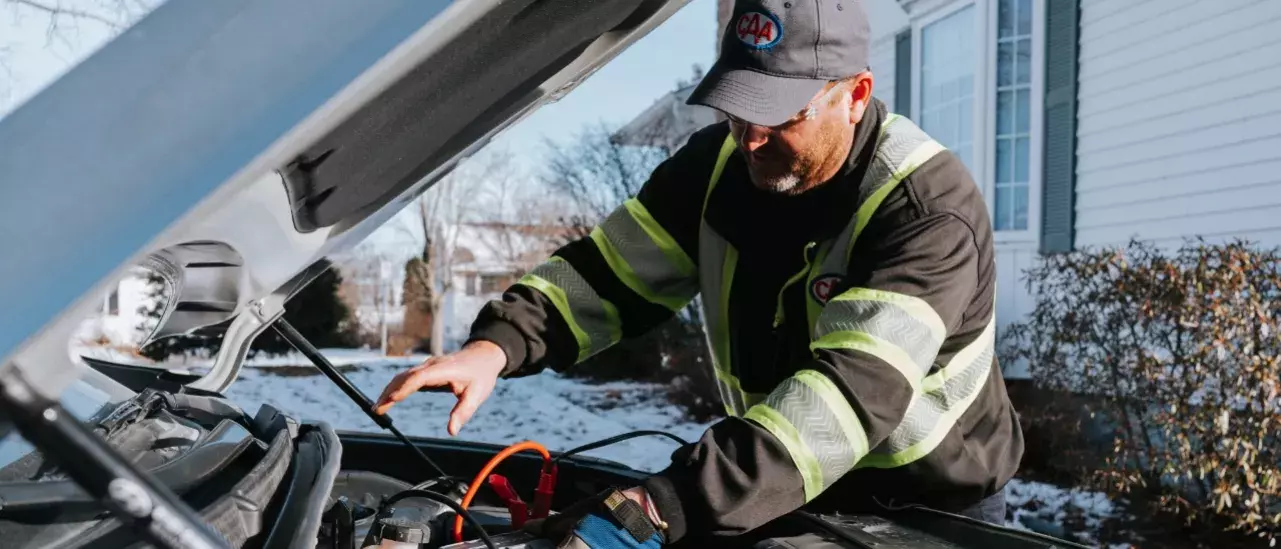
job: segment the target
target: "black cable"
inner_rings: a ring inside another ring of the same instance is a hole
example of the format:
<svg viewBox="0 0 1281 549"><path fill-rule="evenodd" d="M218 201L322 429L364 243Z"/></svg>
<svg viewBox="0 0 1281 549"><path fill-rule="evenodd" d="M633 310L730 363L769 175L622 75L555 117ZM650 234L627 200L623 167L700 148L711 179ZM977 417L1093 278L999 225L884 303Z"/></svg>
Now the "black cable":
<svg viewBox="0 0 1281 549"><path fill-rule="evenodd" d="M552 461L553 465L557 464L563 459L573 455L607 446L631 439L638 438L645 436L662 436L672 440L682 445L687 445L690 443L678 436L664 431L652 430L639 430L618 435L605 439L580 446L559 454Z"/></svg>
<svg viewBox="0 0 1281 549"><path fill-rule="evenodd" d="M426 490L411 489L397 493L383 502L384 507L388 506L405 499L416 497L427 499L440 503L448 507L477 529L480 539L491 549L498 549L478 520L458 503L443 494Z"/></svg>
<svg viewBox="0 0 1281 549"><path fill-rule="evenodd" d="M359 407L377 425L395 436L443 477L448 477L444 470L439 466L395 427L390 417L376 412L373 403L353 384L299 332L287 321L282 317L272 323L272 327L278 334L306 357Z"/></svg>

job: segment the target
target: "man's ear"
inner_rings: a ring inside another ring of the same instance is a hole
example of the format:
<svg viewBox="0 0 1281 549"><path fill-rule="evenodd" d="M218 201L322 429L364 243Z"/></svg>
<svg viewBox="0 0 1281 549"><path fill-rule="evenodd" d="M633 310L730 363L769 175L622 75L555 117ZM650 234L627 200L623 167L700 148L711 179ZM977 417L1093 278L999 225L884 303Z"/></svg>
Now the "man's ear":
<svg viewBox="0 0 1281 549"><path fill-rule="evenodd" d="M874 81L871 71L865 71L857 75L852 79L851 88L848 96L851 102L850 115L850 121L853 125L859 123L863 117L871 101Z"/></svg>

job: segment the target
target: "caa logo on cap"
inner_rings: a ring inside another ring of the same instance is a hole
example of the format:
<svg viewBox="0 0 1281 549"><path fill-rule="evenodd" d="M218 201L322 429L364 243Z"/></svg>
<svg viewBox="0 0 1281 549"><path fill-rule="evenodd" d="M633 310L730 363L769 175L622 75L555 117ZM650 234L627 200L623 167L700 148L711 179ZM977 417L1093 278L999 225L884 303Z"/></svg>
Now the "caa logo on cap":
<svg viewBox="0 0 1281 549"><path fill-rule="evenodd" d="M736 24L735 31L738 38L743 44L753 49L769 49L776 45L782 38L783 30L779 19L771 13L751 11L740 15Z"/></svg>

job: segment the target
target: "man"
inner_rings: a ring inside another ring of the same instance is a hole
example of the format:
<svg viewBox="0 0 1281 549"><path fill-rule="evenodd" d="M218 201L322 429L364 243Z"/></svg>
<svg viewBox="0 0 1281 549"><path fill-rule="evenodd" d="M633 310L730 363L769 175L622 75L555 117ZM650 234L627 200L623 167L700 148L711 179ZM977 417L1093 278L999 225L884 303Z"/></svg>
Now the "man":
<svg viewBox="0 0 1281 549"><path fill-rule="evenodd" d="M638 336L673 315L700 293L720 393L730 417L713 425L698 442L675 451L671 465L636 488L603 494L564 514L552 530L586 546L631 546L747 532L797 508L856 511L916 503L1001 524L1004 518L1004 486L1019 465L1023 441L993 353L995 272L992 234L984 199L959 159L872 96L873 79L868 67L868 23L860 0L739 0L724 35L720 58L689 99L727 114L728 121L703 128L655 171L643 189L584 239L565 246L481 312L465 349L398 374L379 399L380 411L424 387L449 386L459 398L447 428L454 435L490 393L498 376L516 377L582 360L625 337Z"/></svg>

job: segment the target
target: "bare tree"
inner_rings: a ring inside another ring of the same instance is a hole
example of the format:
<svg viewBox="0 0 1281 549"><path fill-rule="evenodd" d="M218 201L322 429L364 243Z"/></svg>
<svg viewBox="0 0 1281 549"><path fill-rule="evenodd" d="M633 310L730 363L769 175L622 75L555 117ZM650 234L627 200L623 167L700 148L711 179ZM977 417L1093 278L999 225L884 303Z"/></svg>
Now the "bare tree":
<svg viewBox="0 0 1281 549"><path fill-rule="evenodd" d="M559 191L568 197L574 210L563 223L574 228L571 238L586 236L591 228L627 199L638 193L655 167L672 154L671 148L661 144L654 146L635 146L621 143L614 139L615 131L602 123L585 127L567 144L547 140L548 159L540 179L549 187ZM661 127L651 129L655 135L653 142L660 143Z"/></svg>
<svg viewBox="0 0 1281 549"><path fill-rule="evenodd" d="M126 28L131 16L136 12L144 12L150 9L149 3L138 0L86 1L47 0L3 0L3 4L9 4L17 14L24 10L46 16L48 21L46 34L51 39L67 39L61 35L69 26L84 22L99 24L112 31L118 32Z"/></svg>
<svg viewBox="0 0 1281 549"><path fill-rule="evenodd" d="M369 244L364 244L351 252L339 263L345 277L343 292L354 310L353 314L359 326L359 336L363 344L378 344L383 354L387 354L390 331L389 320L398 304L395 273L398 262L386 251Z"/></svg>
<svg viewBox="0 0 1281 549"><path fill-rule="evenodd" d="M509 177L511 168L510 155L499 151L482 153L466 161L421 196L407 209L408 217L402 229L416 245L416 255L406 263L406 283L405 300L407 305L419 307L430 312L431 318L430 352L435 356L444 352L445 325L448 320L441 314L445 297L456 287L454 268L459 256L459 239L466 223L474 220L483 214L479 191L486 182Z"/></svg>
<svg viewBox="0 0 1281 549"><path fill-rule="evenodd" d="M515 170L509 152L500 150L493 153L491 161L508 169L495 170L478 195L479 210L470 226L473 238L490 253L495 260L510 267L512 276L522 275L547 257L565 238L567 230L561 221L568 213L562 201L550 194L548 189Z"/></svg>
<svg viewBox="0 0 1281 549"><path fill-rule="evenodd" d="M69 51L89 46L78 42L83 31L104 31L108 39L118 35L164 0L0 0L0 13L7 13L11 25L39 24L45 27L45 49L60 44ZM16 76L11 61L19 50L11 43L0 43L0 79L0 99L7 99L12 92L11 88ZM0 18L0 25L5 24L4 20Z"/></svg>
<svg viewBox="0 0 1281 549"><path fill-rule="evenodd" d="M577 229L575 236L584 236L596 224L628 198L636 195L657 166L676 152L694 131L717 120L706 107L689 107L684 104L685 92L702 78L705 70L696 64L691 67L690 77L677 80L673 92L659 99L630 123L618 128L601 123L586 126L566 144L547 140L548 160L541 175L542 181L549 187L565 194L576 211L566 220Z"/></svg>

